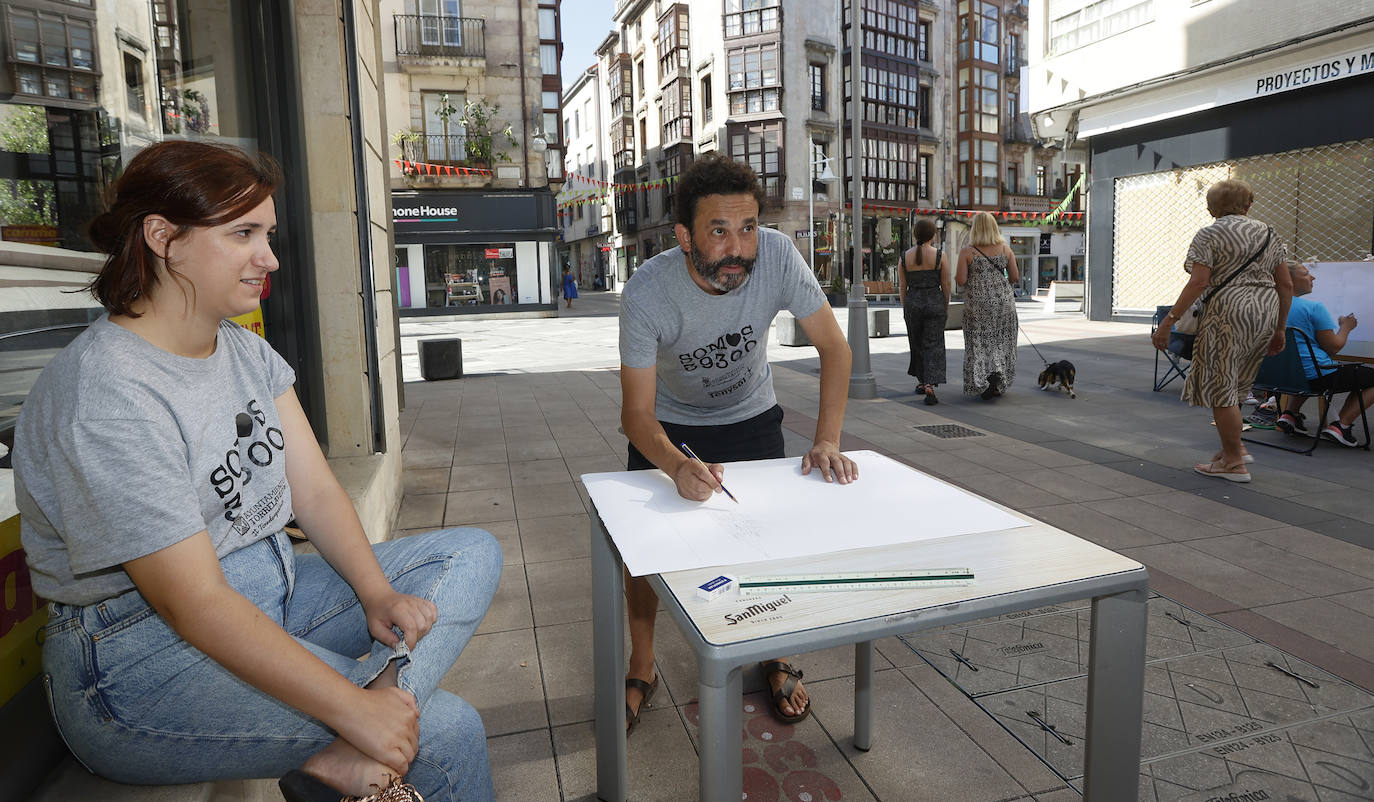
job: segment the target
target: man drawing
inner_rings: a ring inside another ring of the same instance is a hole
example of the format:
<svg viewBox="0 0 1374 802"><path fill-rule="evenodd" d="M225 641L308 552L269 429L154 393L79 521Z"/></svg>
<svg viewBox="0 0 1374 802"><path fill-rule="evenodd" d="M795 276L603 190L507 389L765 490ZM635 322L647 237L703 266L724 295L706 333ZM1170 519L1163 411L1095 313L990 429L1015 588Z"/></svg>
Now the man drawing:
<svg viewBox="0 0 1374 802"><path fill-rule="evenodd" d="M801 462L803 475L817 468L826 480L846 484L857 478L857 465L838 450L851 366L851 352L815 278L787 236L757 225L763 190L753 169L716 153L702 157L680 177L675 232L680 248L667 250L644 263L625 286L621 301L620 340L623 428L629 439L628 469L660 468L673 480L681 497L702 502L721 489L723 462L784 457L783 412L776 400L766 350L771 321L782 308L793 313L819 353L821 370L819 413L813 444ZM628 733L659 683L654 667L653 637L657 598L646 579L627 577L626 592L632 648L626 686L626 722ZM773 698L773 714L781 721L794 724L810 714L809 699L800 682L803 673L781 659L762 664ZM693 461L678 445L685 442L704 462Z"/></svg>

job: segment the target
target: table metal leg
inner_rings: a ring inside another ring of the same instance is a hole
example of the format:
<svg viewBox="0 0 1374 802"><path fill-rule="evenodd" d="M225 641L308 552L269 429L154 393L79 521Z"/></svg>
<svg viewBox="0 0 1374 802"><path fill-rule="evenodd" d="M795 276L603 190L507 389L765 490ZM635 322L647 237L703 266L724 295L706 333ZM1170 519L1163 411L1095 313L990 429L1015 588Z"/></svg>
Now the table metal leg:
<svg viewBox="0 0 1374 802"><path fill-rule="evenodd" d="M1133 802L1138 799L1147 615L1147 591L1141 589L1094 598L1092 605L1092 635L1090 650L1084 791L1086 802Z"/></svg>
<svg viewBox="0 0 1374 802"><path fill-rule="evenodd" d="M703 665L700 669L699 688L699 737L700 741L699 798L705 802L738 802L742 797L742 669L736 665L721 674Z"/></svg>
<svg viewBox="0 0 1374 802"><path fill-rule="evenodd" d="M872 717L873 651L873 641L855 643L855 689L854 712L854 747L862 751L869 751L871 744Z"/></svg>
<svg viewBox="0 0 1374 802"><path fill-rule="evenodd" d="M627 764L624 725L625 691L622 679L624 643L623 600L623 564L594 506L590 518L592 585L595 713L596 775L597 798L609 802L624 802L627 795Z"/></svg>

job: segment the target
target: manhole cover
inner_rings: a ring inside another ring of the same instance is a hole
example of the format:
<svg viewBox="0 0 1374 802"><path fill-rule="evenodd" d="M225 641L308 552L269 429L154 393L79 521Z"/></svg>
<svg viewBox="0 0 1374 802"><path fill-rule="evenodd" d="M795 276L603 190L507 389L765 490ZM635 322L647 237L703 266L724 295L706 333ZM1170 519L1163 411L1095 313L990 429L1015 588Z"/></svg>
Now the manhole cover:
<svg viewBox="0 0 1374 802"><path fill-rule="evenodd" d="M925 425L912 427L917 430L943 439L986 436L981 432L959 425L947 424Z"/></svg>

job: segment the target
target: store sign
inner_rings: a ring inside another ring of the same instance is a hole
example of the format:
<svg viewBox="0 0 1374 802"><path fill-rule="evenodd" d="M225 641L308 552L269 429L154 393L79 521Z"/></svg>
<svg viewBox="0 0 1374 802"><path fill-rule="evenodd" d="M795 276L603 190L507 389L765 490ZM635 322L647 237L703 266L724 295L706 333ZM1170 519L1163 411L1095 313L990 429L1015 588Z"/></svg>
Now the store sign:
<svg viewBox="0 0 1374 802"><path fill-rule="evenodd" d="M51 246L59 246L61 239L59 230L56 226L38 225L6 225L0 227L0 240L13 242Z"/></svg>
<svg viewBox="0 0 1374 802"><path fill-rule="evenodd" d="M1356 51L1297 66L1291 69L1258 76L1254 79L1254 96L1261 96L1368 73L1374 72L1374 48L1364 51Z"/></svg>
<svg viewBox="0 0 1374 802"><path fill-rule="evenodd" d="M410 207L393 207L393 222L452 222L457 220L458 208L450 206L431 206L422 204Z"/></svg>
<svg viewBox="0 0 1374 802"><path fill-rule="evenodd" d="M1085 138L1227 105L1362 75L1374 74L1374 48L1366 47L1313 58L1276 58L1268 60L1268 64L1237 66L1190 80L1169 82L1169 94L1145 100L1140 96L1120 97L1083 110L1079 117L1078 137Z"/></svg>
<svg viewBox="0 0 1374 802"><path fill-rule="evenodd" d="M813 238L815 234L814 230L798 230L795 234L795 238L801 239L806 238L806 239Z"/></svg>
<svg viewBox="0 0 1374 802"><path fill-rule="evenodd" d="M514 258L514 248L485 248L485 258L489 260L506 259Z"/></svg>

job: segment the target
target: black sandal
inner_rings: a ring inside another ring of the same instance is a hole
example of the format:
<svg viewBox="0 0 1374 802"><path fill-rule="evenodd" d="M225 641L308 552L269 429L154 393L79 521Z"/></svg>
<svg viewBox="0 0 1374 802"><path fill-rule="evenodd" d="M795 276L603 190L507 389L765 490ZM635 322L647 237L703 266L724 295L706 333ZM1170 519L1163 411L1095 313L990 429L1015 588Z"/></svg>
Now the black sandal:
<svg viewBox="0 0 1374 802"><path fill-rule="evenodd" d="M639 722L641 713L650 701L659 684L659 677L656 673L651 683L637 678L627 677L625 683L626 690L636 689L640 691L642 695L638 709L632 709L627 701L625 705L626 723L626 736L628 737L632 730Z"/></svg>
<svg viewBox="0 0 1374 802"><path fill-rule="evenodd" d="M771 690L770 676L774 673L781 672L788 675L788 679L776 690L772 691L772 714L779 721L786 724L795 724L807 718L811 711L811 701L808 697L806 706L801 712L789 716L783 712L781 705L785 701L791 704L790 698L803 677L803 672L790 666L787 662L780 660L760 662L765 682Z"/></svg>

